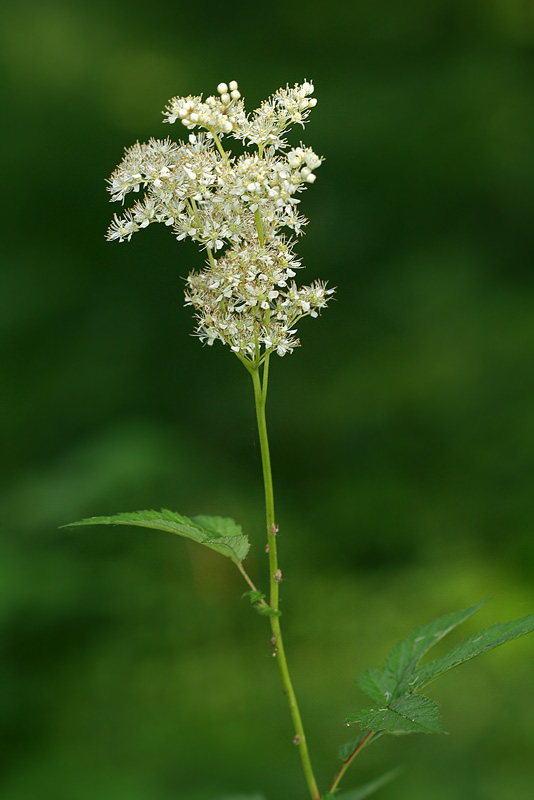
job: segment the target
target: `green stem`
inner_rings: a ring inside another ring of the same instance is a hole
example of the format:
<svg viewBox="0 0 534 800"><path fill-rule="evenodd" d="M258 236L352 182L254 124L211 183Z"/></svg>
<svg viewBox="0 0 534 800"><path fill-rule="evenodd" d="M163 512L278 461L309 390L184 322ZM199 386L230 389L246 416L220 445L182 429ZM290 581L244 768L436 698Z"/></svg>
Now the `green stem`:
<svg viewBox="0 0 534 800"><path fill-rule="evenodd" d="M213 270L215 267L215 260L212 251L210 247L206 247L210 264L210 266Z"/></svg>
<svg viewBox="0 0 534 800"><path fill-rule="evenodd" d="M201 230L202 227L199 214L197 205L194 199L191 197L189 200L189 205L190 211L192 215L199 230ZM215 262L212 250L209 246L206 246L211 269L215 267Z"/></svg>
<svg viewBox="0 0 534 800"><path fill-rule="evenodd" d="M202 226L201 224L197 206L195 201L192 197L188 199L191 213L194 219L198 229L201 230Z"/></svg>
<svg viewBox="0 0 534 800"><path fill-rule="evenodd" d="M335 777L329 789L329 794L334 794L344 774L354 759L371 739L375 733L374 731L369 731L363 739L362 739L342 765Z"/></svg>
<svg viewBox="0 0 534 800"><path fill-rule="evenodd" d="M320 800L320 795L312 768L302 721L290 676L282 637L279 613L279 585L281 578L281 573L278 565L275 515L272 476L265 411L266 404L268 373L265 369L263 376L263 385L257 366L249 369L253 382L264 482L270 581L270 605L271 609L270 620L274 646L286 697L288 702L295 732L294 742L298 747L306 780L312 800Z"/></svg>
<svg viewBox="0 0 534 800"><path fill-rule="evenodd" d="M262 402L265 408L266 401L268 381L270 357L271 353L266 353L264 360L263 375L262 398Z"/></svg>
<svg viewBox="0 0 534 800"><path fill-rule="evenodd" d="M260 212L258 207L255 212L255 219L259 240L260 244L263 248L265 238Z"/></svg>
<svg viewBox="0 0 534 800"><path fill-rule="evenodd" d="M207 129L211 132L215 144L225 163L228 165L229 161L228 156L224 149L218 136L212 129Z"/></svg>

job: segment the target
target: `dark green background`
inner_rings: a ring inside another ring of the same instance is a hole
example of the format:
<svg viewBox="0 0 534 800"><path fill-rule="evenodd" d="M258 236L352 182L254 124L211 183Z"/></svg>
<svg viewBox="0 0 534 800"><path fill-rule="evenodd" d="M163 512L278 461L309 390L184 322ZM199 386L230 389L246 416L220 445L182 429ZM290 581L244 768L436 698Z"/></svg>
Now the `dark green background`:
<svg viewBox="0 0 534 800"><path fill-rule="evenodd" d="M394 642L422 622L490 596L492 601L464 631L533 612L534 293L532 264L533 14L530 0L358 0L341 3L216 4L129 0L21 2L4 11L0 31L6 97L2 100L3 176L1 325L3 462L0 561L2 648L3 799L8 800L208 800L263 791L269 800L298 800L306 796L265 623L239 598L244 587L230 563L170 536L131 529L58 530L58 525L86 516L164 505L186 514L213 513L236 517L255 542L248 569L265 584L260 469L248 375L222 347L202 348L193 337L190 310L182 308L182 277L202 263L194 247L177 243L164 227L154 226L124 245L104 243L111 213L103 183L133 141L182 132L162 125L161 110L173 94L211 93L219 81L237 79L250 109L284 83L313 79L319 103L302 138L327 158L302 205L311 223L298 249L308 267L305 279L326 278L339 290L323 319L301 323L302 349L273 364L269 413L280 532L286 638L320 784L325 788L336 767L335 751L353 733L341 725L346 715L366 704L354 681L361 669L380 664ZM446 737L382 739L348 775L347 789L401 763L405 773L380 794L386 800L526 800L532 796L534 731L533 640L528 637L479 660L432 687L431 696L443 702Z"/></svg>

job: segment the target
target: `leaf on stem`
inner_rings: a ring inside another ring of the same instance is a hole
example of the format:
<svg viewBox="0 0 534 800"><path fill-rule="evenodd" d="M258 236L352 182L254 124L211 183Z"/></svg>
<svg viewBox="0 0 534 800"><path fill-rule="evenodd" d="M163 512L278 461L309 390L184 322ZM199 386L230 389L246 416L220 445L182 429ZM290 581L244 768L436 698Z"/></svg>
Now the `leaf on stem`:
<svg viewBox="0 0 534 800"><path fill-rule="evenodd" d="M352 715L347 718L346 722L350 724L357 723L365 730L379 731L397 734L406 733L438 733L443 732L439 722L439 707L436 702L421 695L407 694L382 708L369 708Z"/></svg>
<svg viewBox="0 0 534 800"><path fill-rule="evenodd" d="M405 639L396 644L387 659L382 670L369 670L361 674L358 679L358 686L375 702L386 702L408 690L417 664L424 654L447 634L475 613L484 603L479 603L459 612L448 614L426 625L418 627Z"/></svg>
<svg viewBox="0 0 534 800"><path fill-rule="evenodd" d="M496 624L476 634L454 648L445 656L419 667L420 658L437 642L481 607L481 603L461 611L447 615L427 625L419 627L408 637L397 644L387 658L382 670L370 669L361 674L358 680L359 687L377 704L378 708L369 708L352 715L346 720L347 724L358 723L366 731L394 733L435 733L442 732L439 722L438 706L435 702L415 692L441 675L480 654L526 634L534 631L534 614L508 623Z"/></svg>
<svg viewBox="0 0 534 800"><path fill-rule="evenodd" d="M278 617L282 616L282 612L278 609L274 609L268 605L259 604L255 606L259 614L270 617Z"/></svg>
<svg viewBox="0 0 534 800"><path fill-rule="evenodd" d="M428 664L417 670L413 682L415 690L429 683L441 675L481 654L521 636L534 631L534 613L523 618L505 623L495 624L474 635L454 648L444 657Z"/></svg>
<svg viewBox="0 0 534 800"><path fill-rule="evenodd" d="M265 600L266 596L262 591L256 589L248 591L243 594L243 597L248 597L255 610L261 615L266 616L281 616L281 612L278 610L272 609Z"/></svg>
<svg viewBox="0 0 534 800"><path fill-rule="evenodd" d="M266 596L262 591L258 590L251 590L244 593L242 597L249 597L251 604L254 605L262 601Z"/></svg>
<svg viewBox="0 0 534 800"><path fill-rule="evenodd" d="M137 526L176 534L197 542L229 558L236 563L243 561L247 554L250 546L248 539L242 532L241 527L230 518L200 516L189 518L166 509L159 511L149 510L118 514L110 516L91 517L62 527L73 527L99 525L126 525Z"/></svg>

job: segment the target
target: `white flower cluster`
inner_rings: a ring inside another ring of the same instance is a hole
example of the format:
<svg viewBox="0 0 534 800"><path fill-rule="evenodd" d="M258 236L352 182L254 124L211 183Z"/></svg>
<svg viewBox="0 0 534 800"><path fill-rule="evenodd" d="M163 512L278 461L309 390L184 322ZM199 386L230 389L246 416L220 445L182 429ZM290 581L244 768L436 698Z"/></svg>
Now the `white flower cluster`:
<svg viewBox="0 0 534 800"><path fill-rule="evenodd" d="M215 264L199 273L190 273L185 302L195 308L198 325L197 334L210 345L218 339L230 346L232 350L253 361L261 362L261 353L275 351L281 356L291 352L299 343L294 326L303 316L317 317L320 310L325 307L332 290L328 290L323 282L318 281L310 286L298 288L292 279L301 265L295 258L290 244L278 241L262 245L250 243L227 251Z"/></svg>
<svg viewBox="0 0 534 800"><path fill-rule="evenodd" d="M130 241L132 234L156 221L171 227L178 241L190 237L206 250L208 257L206 269L187 278L186 303L195 307L198 336L210 344L219 338L243 359L259 364L270 351L283 355L298 345L293 325L304 315L316 316L331 294L321 282L299 289L291 280L300 264L294 260L292 245L279 230L286 227L299 236L306 221L298 212L298 194L315 181L315 170L321 165L321 158L304 145L290 148L284 136L294 122L303 125L316 102L311 82L280 90L247 116L236 81L218 84L218 97L189 96L172 98L164 112L166 123L180 121L188 129L200 128L200 132L190 133L188 142L174 143L169 138L131 146L108 182L112 200L124 202L127 193L144 191L144 196L121 216L115 215L107 235L108 240ZM258 148L235 157L222 146L226 135Z"/></svg>
<svg viewBox="0 0 534 800"><path fill-rule="evenodd" d="M172 99L164 112L167 122L174 123L179 119L188 128L199 126L220 134L231 133L238 119L245 117L243 103L237 103L241 96L236 81L232 81L228 87L224 82L217 87L220 97L209 96L204 103L200 96L176 97Z"/></svg>

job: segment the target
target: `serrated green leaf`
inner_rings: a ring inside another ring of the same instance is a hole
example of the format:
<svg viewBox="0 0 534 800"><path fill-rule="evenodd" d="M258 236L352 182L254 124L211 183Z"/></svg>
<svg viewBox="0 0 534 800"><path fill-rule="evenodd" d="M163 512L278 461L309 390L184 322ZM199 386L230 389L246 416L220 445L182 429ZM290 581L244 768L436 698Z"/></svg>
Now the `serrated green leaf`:
<svg viewBox="0 0 534 800"><path fill-rule="evenodd" d="M383 691L382 688L382 678L383 674L380 670L374 669L369 669L362 673L358 677L357 682L361 690L365 693L375 702L383 704L388 702L391 698L391 694Z"/></svg>
<svg viewBox="0 0 534 800"><path fill-rule="evenodd" d="M474 635L451 650L447 655L424 666L418 670L411 684L414 690L422 687L441 675L481 654L524 635L534 631L534 613L518 620L496 624Z"/></svg>
<svg viewBox="0 0 534 800"><path fill-rule="evenodd" d="M201 527L205 530L212 533L213 536L229 537L242 535L242 527L232 519L218 516L197 515L191 518L193 522Z"/></svg>
<svg viewBox="0 0 534 800"><path fill-rule="evenodd" d="M402 770L399 768L392 770L380 777L371 781L364 785L355 789L335 796L335 800L364 800L386 785L398 776Z"/></svg>
<svg viewBox="0 0 534 800"><path fill-rule="evenodd" d="M486 602L484 601L463 610L448 614L428 624L418 627L405 639L397 643L386 660L380 678L377 682L377 686L388 700L400 696L409 689L410 683L419 661L425 653L453 629L473 615Z"/></svg>
<svg viewBox="0 0 534 800"><path fill-rule="evenodd" d="M168 532L188 538L201 544L231 559L236 563L243 561L247 554L250 546L248 539L242 532L240 526L230 519L218 517L196 517L192 519L166 509L160 511L148 510L118 514L110 516L92 517L64 526L69 527L100 525L130 525Z"/></svg>
<svg viewBox="0 0 534 800"><path fill-rule="evenodd" d="M347 723L358 722L364 731L372 730L380 732L401 733L423 732L428 733L440 732L437 703L414 693L441 675L483 653L521 636L534 631L534 614L508 623L494 625L473 636L454 648L447 655L421 667L417 666L420 659L431 647L451 630L472 615L483 604L478 604L467 609L447 615L427 625L419 627L408 637L397 644L388 657L382 670L367 670L358 679L359 686L380 707L367 709L349 717Z"/></svg>
<svg viewBox="0 0 534 800"><path fill-rule="evenodd" d="M439 723L439 708L436 702L420 695L406 695L381 708L369 708L347 717L347 724L358 723L365 730L382 731L392 733L441 733L442 729Z"/></svg>
<svg viewBox="0 0 534 800"><path fill-rule="evenodd" d="M250 601L252 605L258 603L266 597L266 596L262 591L258 590L252 590L244 593L242 597L249 597Z"/></svg>

